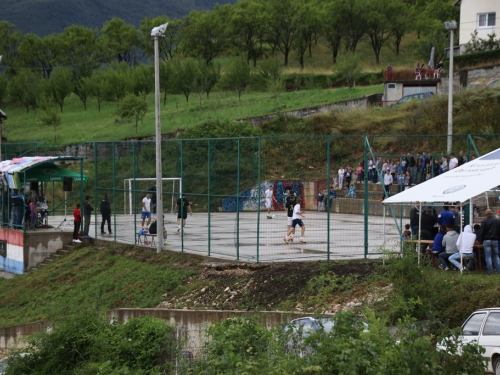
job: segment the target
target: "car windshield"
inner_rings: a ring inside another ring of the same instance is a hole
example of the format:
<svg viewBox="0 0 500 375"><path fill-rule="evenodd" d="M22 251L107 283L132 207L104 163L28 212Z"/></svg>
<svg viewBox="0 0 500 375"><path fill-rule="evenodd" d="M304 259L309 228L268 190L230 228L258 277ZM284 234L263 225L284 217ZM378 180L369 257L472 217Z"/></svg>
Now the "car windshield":
<svg viewBox="0 0 500 375"><path fill-rule="evenodd" d="M0 360L0 373L2 373L6 371L7 369L7 358L5 358Z"/></svg>
<svg viewBox="0 0 500 375"><path fill-rule="evenodd" d="M324 332L327 333L331 332L331 331L333 328L335 323L333 319L329 318L321 318L323 319L318 319L318 325L323 328Z"/></svg>

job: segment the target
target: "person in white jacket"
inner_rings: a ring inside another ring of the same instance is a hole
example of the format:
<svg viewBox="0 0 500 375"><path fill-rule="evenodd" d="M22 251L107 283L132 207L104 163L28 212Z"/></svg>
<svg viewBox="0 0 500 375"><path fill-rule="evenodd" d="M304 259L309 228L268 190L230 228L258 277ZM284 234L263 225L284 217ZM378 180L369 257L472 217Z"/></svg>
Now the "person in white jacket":
<svg viewBox="0 0 500 375"><path fill-rule="evenodd" d="M341 166L338 171L338 185L340 190L344 189L343 188L343 183L345 171L343 167Z"/></svg>
<svg viewBox="0 0 500 375"><path fill-rule="evenodd" d="M472 259L469 260L467 266L462 268L462 266L460 262L461 256L466 257L472 257L474 253L473 252L473 248L476 238L476 234L472 232L472 228L470 225L466 225L459 237L456 244L459 251L448 258L448 260L460 270L461 269L464 271L469 269L474 265L474 260Z"/></svg>

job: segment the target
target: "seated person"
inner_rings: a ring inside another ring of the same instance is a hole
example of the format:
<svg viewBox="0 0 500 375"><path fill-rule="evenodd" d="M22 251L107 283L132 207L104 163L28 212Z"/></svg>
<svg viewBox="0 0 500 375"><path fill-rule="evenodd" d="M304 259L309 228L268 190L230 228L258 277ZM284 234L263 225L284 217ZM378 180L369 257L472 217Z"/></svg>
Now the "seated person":
<svg viewBox="0 0 500 375"><path fill-rule="evenodd" d="M444 237L446 233L446 232L443 227L437 234L435 238L432 246L432 250L433 256L438 257L440 253L444 252L445 248L442 243Z"/></svg>
<svg viewBox="0 0 500 375"><path fill-rule="evenodd" d="M157 234L157 221L155 221L150 225L149 229L149 233L152 234ZM167 242L167 232L164 226L163 229L163 233L164 245L168 245L171 244Z"/></svg>
<svg viewBox="0 0 500 375"><path fill-rule="evenodd" d="M445 251L439 254L440 266L443 270L448 271L449 269L447 261L450 256L458 252L457 243L459 235L453 228L453 223L449 223L445 225L446 230L446 234L443 238L442 244L445 248Z"/></svg>
<svg viewBox="0 0 500 375"><path fill-rule="evenodd" d="M352 197L350 198L354 199L356 195L356 190L354 186L351 186L347 194L346 193L346 197Z"/></svg>
<svg viewBox="0 0 500 375"><path fill-rule="evenodd" d="M477 235L472 232L472 228L470 225L466 225L463 231L460 235L458 239L456 244L459 251L451 256L447 259L460 270L468 270L472 267L474 263L474 259L469 259L467 266L462 268L460 261L461 257L469 257L469 258L473 256L473 246Z"/></svg>
<svg viewBox="0 0 500 375"><path fill-rule="evenodd" d="M485 265L484 252L481 257L478 245L482 245L482 233L480 224L474 224L473 229L474 234L476 235L476 239L475 239L473 251L474 251L475 259L476 257L481 264L481 265Z"/></svg>

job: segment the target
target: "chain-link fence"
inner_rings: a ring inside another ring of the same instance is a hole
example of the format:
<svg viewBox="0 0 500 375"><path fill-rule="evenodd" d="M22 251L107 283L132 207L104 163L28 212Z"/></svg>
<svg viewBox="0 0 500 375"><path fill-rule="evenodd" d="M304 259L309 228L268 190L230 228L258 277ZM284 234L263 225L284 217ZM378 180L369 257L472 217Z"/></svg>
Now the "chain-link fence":
<svg viewBox="0 0 500 375"><path fill-rule="evenodd" d="M380 254L384 248L398 250L405 225L409 223L409 209L403 206L382 207L381 200L387 196L381 180L388 169L393 178L390 195L406 188L404 176L408 170L412 186L444 172L442 165L451 156L444 153L447 136L374 136L366 137L322 136L274 137L212 139L172 139L163 141L161 153L163 174L163 209L168 249L256 262L315 259L336 259L362 257ZM4 145L5 156L30 155L70 155L83 160L83 172L88 178L81 193L79 185L67 201L68 213L88 194L94 208L90 235L108 240L134 244L142 243L153 244L156 237L138 234L155 221L156 185L155 159L157 150L154 141L123 141L119 142L95 142L57 149L44 144ZM467 161L488 151L485 135L458 135L453 138L455 150L462 150ZM52 202L64 201L62 187L57 184L48 184L45 189ZM103 225L101 204L107 194L111 205L111 225ZM141 218L146 195L151 194L152 218ZM62 216L64 204L51 204L51 216ZM189 201L190 206L180 205L186 212L178 213L181 194ZM66 168L79 171L79 159L75 163L67 162ZM302 201L292 216L299 197ZM480 213L483 204L477 204Z"/></svg>

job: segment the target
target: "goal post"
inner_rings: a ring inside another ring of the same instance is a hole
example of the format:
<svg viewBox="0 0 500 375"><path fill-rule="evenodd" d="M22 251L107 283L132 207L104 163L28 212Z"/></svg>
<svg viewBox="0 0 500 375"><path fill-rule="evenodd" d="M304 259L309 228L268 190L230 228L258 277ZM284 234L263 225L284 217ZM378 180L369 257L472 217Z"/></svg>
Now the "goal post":
<svg viewBox="0 0 500 375"><path fill-rule="evenodd" d="M148 189L141 189L133 190L133 184L135 180L135 182L146 181L153 181L156 185L156 178L128 178L124 180L124 212L126 215L128 210L129 215L133 215L134 208L133 205L133 194L137 191L145 191ZM182 196L182 178L162 178L162 182L164 187L166 183L171 182L171 191L170 187L166 189L164 188L162 189L164 198L166 193L171 195L171 202L170 206L171 213L173 213L176 201L175 195ZM165 204L167 201L165 198L164 200ZM127 192L128 194L128 200L127 197Z"/></svg>

